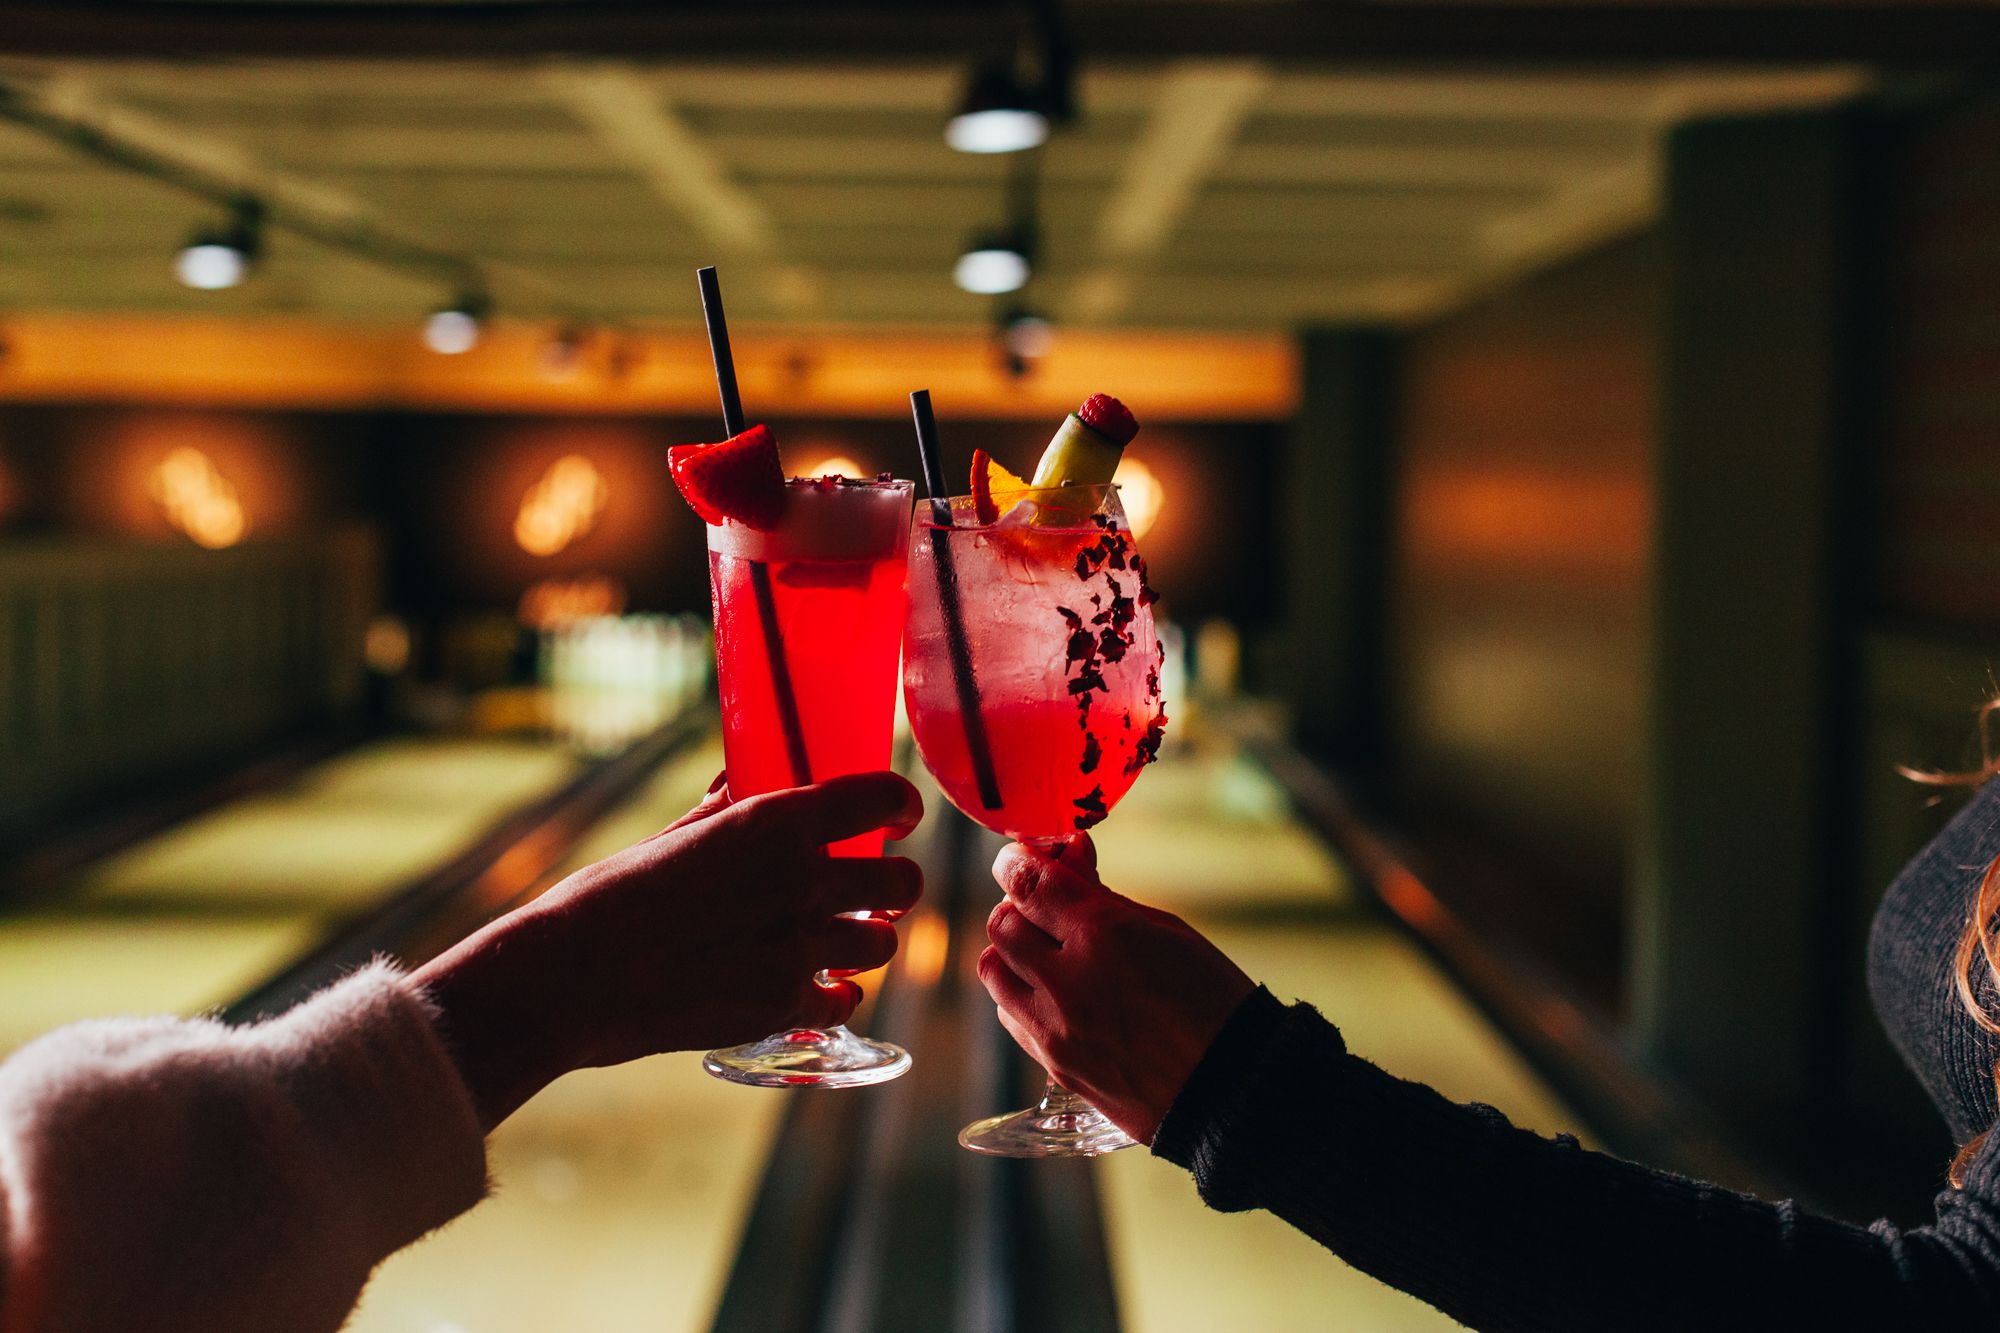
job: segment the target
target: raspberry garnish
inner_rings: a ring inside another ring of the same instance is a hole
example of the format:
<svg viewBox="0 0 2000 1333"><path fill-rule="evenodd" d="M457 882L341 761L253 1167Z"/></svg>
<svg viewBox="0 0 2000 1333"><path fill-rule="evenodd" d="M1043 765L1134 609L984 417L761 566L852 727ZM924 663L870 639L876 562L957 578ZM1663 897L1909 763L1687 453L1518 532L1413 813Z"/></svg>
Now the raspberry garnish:
<svg viewBox="0 0 2000 1333"><path fill-rule="evenodd" d="M1082 422L1119 448L1123 448L1137 434L1138 424L1129 410L1117 399L1105 394L1094 394L1079 407L1076 414Z"/></svg>

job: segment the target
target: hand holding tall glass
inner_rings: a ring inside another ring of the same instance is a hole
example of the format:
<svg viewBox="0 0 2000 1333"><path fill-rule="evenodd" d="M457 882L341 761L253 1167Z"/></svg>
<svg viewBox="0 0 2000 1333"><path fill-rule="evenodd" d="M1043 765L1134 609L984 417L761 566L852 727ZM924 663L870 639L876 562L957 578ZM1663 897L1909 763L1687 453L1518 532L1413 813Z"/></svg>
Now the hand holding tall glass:
<svg viewBox="0 0 2000 1333"><path fill-rule="evenodd" d="M1159 677L1162 658L1151 611L1153 596L1114 484L1048 486L919 508L911 547L903 680L906 708L921 756L952 804L989 829L1043 850L1056 850L1106 816L1157 752L1165 724ZM1134 1142L1088 1102L1050 1082L1036 1107L968 1125L959 1141L974 1151L1006 1156L1091 1156L1129 1146Z"/></svg>

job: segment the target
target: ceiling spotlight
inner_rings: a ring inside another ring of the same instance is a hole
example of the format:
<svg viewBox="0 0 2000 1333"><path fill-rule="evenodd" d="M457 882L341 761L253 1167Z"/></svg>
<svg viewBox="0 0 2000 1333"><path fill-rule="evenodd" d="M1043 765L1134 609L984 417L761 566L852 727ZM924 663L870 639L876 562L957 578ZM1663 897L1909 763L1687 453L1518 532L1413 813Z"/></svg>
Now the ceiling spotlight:
<svg viewBox="0 0 2000 1333"><path fill-rule="evenodd" d="M1024 307L1014 307L1001 317L1001 338L1006 351L1014 356L1025 359L1038 359L1048 354L1053 344L1054 327L1047 317Z"/></svg>
<svg viewBox="0 0 2000 1333"><path fill-rule="evenodd" d="M1041 145L1049 135L1049 119L1024 89L1006 64L998 63L983 66L973 78L958 112L946 123L945 138L950 147L965 153L992 154L1018 152Z"/></svg>
<svg viewBox="0 0 2000 1333"><path fill-rule="evenodd" d="M239 285L262 250L262 205L252 198L237 200L227 225L199 229L178 253L174 262L175 275L186 286L201 290L219 290Z"/></svg>
<svg viewBox="0 0 2000 1333"><path fill-rule="evenodd" d="M963 290L978 295L994 295L1017 291L1026 284L1031 272L1030 247L1019 233L982 234L975 238L955 264L953 276L955 283Z"/></svg>
<svg viewBox="0 0 2000 1333"><path fill-rule="evenodd" d="M423 334L426 345L435 352L447 355L456 355L470 351L479 341L483 323L491 309L487 297L475 292L468 292L457 298L453 303L433 312L426 321Z"/></svg>
<svg viewBox="0 0 2000 1333"><path fill-rule="evenodd" d="M544 345L540 357L540 367L543 374L549 379L564 380L574 377L581 367L589 332L583 325L569 323L558 328Z"/></svg>

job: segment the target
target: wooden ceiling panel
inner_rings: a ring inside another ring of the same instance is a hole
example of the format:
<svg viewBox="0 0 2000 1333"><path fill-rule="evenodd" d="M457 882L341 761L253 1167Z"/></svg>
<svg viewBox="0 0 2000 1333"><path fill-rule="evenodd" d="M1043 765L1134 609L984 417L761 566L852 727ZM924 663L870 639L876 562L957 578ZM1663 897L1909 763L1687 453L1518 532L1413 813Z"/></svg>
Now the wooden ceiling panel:
<svg viewBox="0 0 2000 1333"><path fill-rule="evenodd" d="M709 141L722 161L747 180L830 180L864 184L902 181L975 182L997 189L1007 169L1006 163L950 150L939 135L934 142L892 137L866 138L837 138L797 131L789 135L714 135ZM1042 179L1093 182L1102 180L1122 158L1124 146L1111 138L1085 141L1065 137L1053 143L1041 162Z"/></svg>
<svg viewBox="0 0 2000 1333"><path fill-rule="evenodd" d="M956 291L949 270L968 236L1005 221L1016 160L955 154L941 139L972 62L929 58L902 61L684 62L653 60L92 62L0 58L0 86L50 122L124 141L226 190L272 198L286 217L388 234L480 267L505 311L538 320L579 309L622 320L685 322L694 316L688 269L708 261L727 266L732 313L747 321L987 325L997 302ZM1203 58L1085 64L1079 116L1036 160L1039 256L1027 299L1071 323L1280 329L1309 318L1418 318L1463 292L1645 220L1657 205L1657 143L1676 118L1715 108L1815 105L1860 87L1854 70L1339 71ZM410 317L438 299L446 279L307 244L280 227L255 278L236 292L195 294L173 283L167 260L193 227L220 217L220 204L119 168L0 117L0 303L6 307L316 313L333 318Z"/></svg>
<svg viewBox="0 0 2000 1333"><path fill-rule="evenodd" d="M570 176L614 175L619 167L592 138L577 128L485 131L425 126L280 126L244 131L232 136L265 160L290 165L383 172L432 172Z"/></svg>
<svg viewBox="0 0 2000 1333"><path fill-rule="evenodd" d="M1307 238L1347 235L1425 233L1459 234L1492 218L1505 204L1540 198L1541 190L1523 190L1516 199L1496 199L1489 190L1397 190L1216 187L1193 205L1185 219L1185 232L1244 233Z"/></svg>
<svg viewBox="0 0 2000 1333"><path fill-rule="evenodd" d="M1617 165L1626 155L1599 151L1541 146L1498 148L1447 144L1391 147L1357 141L1307 144L1239 144L1211 175L1217 185L1288 186L1355 188L1488 190L1508 195L1551 189L1582 176Z"/></svg>
<svg viewBox="0 0 2000 1333"><path fill-rule="evenodd" d="M1342 232L1326 231L1303 237L1293 234L1185 231L1163 250L1153 266L1165 271L1196 273L1272 272L1293 271L1315 275L1332 269L1350 270L1403 271L1408 269L1451 270L1477 262L1481 231L1468 228L1457 230L1385 230Z"/></svg>
<svg viewBox="0 0 2000 1333"><path fill-rule="evenodd" d="M560 176L482 171L358 171L351 169L329 169L320 175L332 186L365 198L385 210L438 225L473 226L510 220L645 225L674 217L651 192L626 170L609 170Z"/></svg>

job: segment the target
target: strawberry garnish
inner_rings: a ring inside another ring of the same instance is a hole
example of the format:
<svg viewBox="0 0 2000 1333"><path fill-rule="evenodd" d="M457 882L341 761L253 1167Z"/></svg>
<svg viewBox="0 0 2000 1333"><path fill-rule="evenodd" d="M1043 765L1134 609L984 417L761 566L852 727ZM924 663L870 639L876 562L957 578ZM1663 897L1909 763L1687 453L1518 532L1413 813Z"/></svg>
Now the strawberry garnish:
<svg viewBox="0 0 2000 1333"><path fill-rule="evenodd" d="M1117 399L1105 394L1094 394L1081 405L1076 414L1081 421L1119 448L1123 448L1137 434L1138 424L1129 410Z"/></svg>
<svg viewBox="0 0 2000 1333"><path fill-rule="evenodd" d="M759 423L720 443L676 446L668 450L671 475L682 494L706 523L718 525L728 518L766 532L776 527L784 516L785 482L776 442L766 427Z"/></svg>

